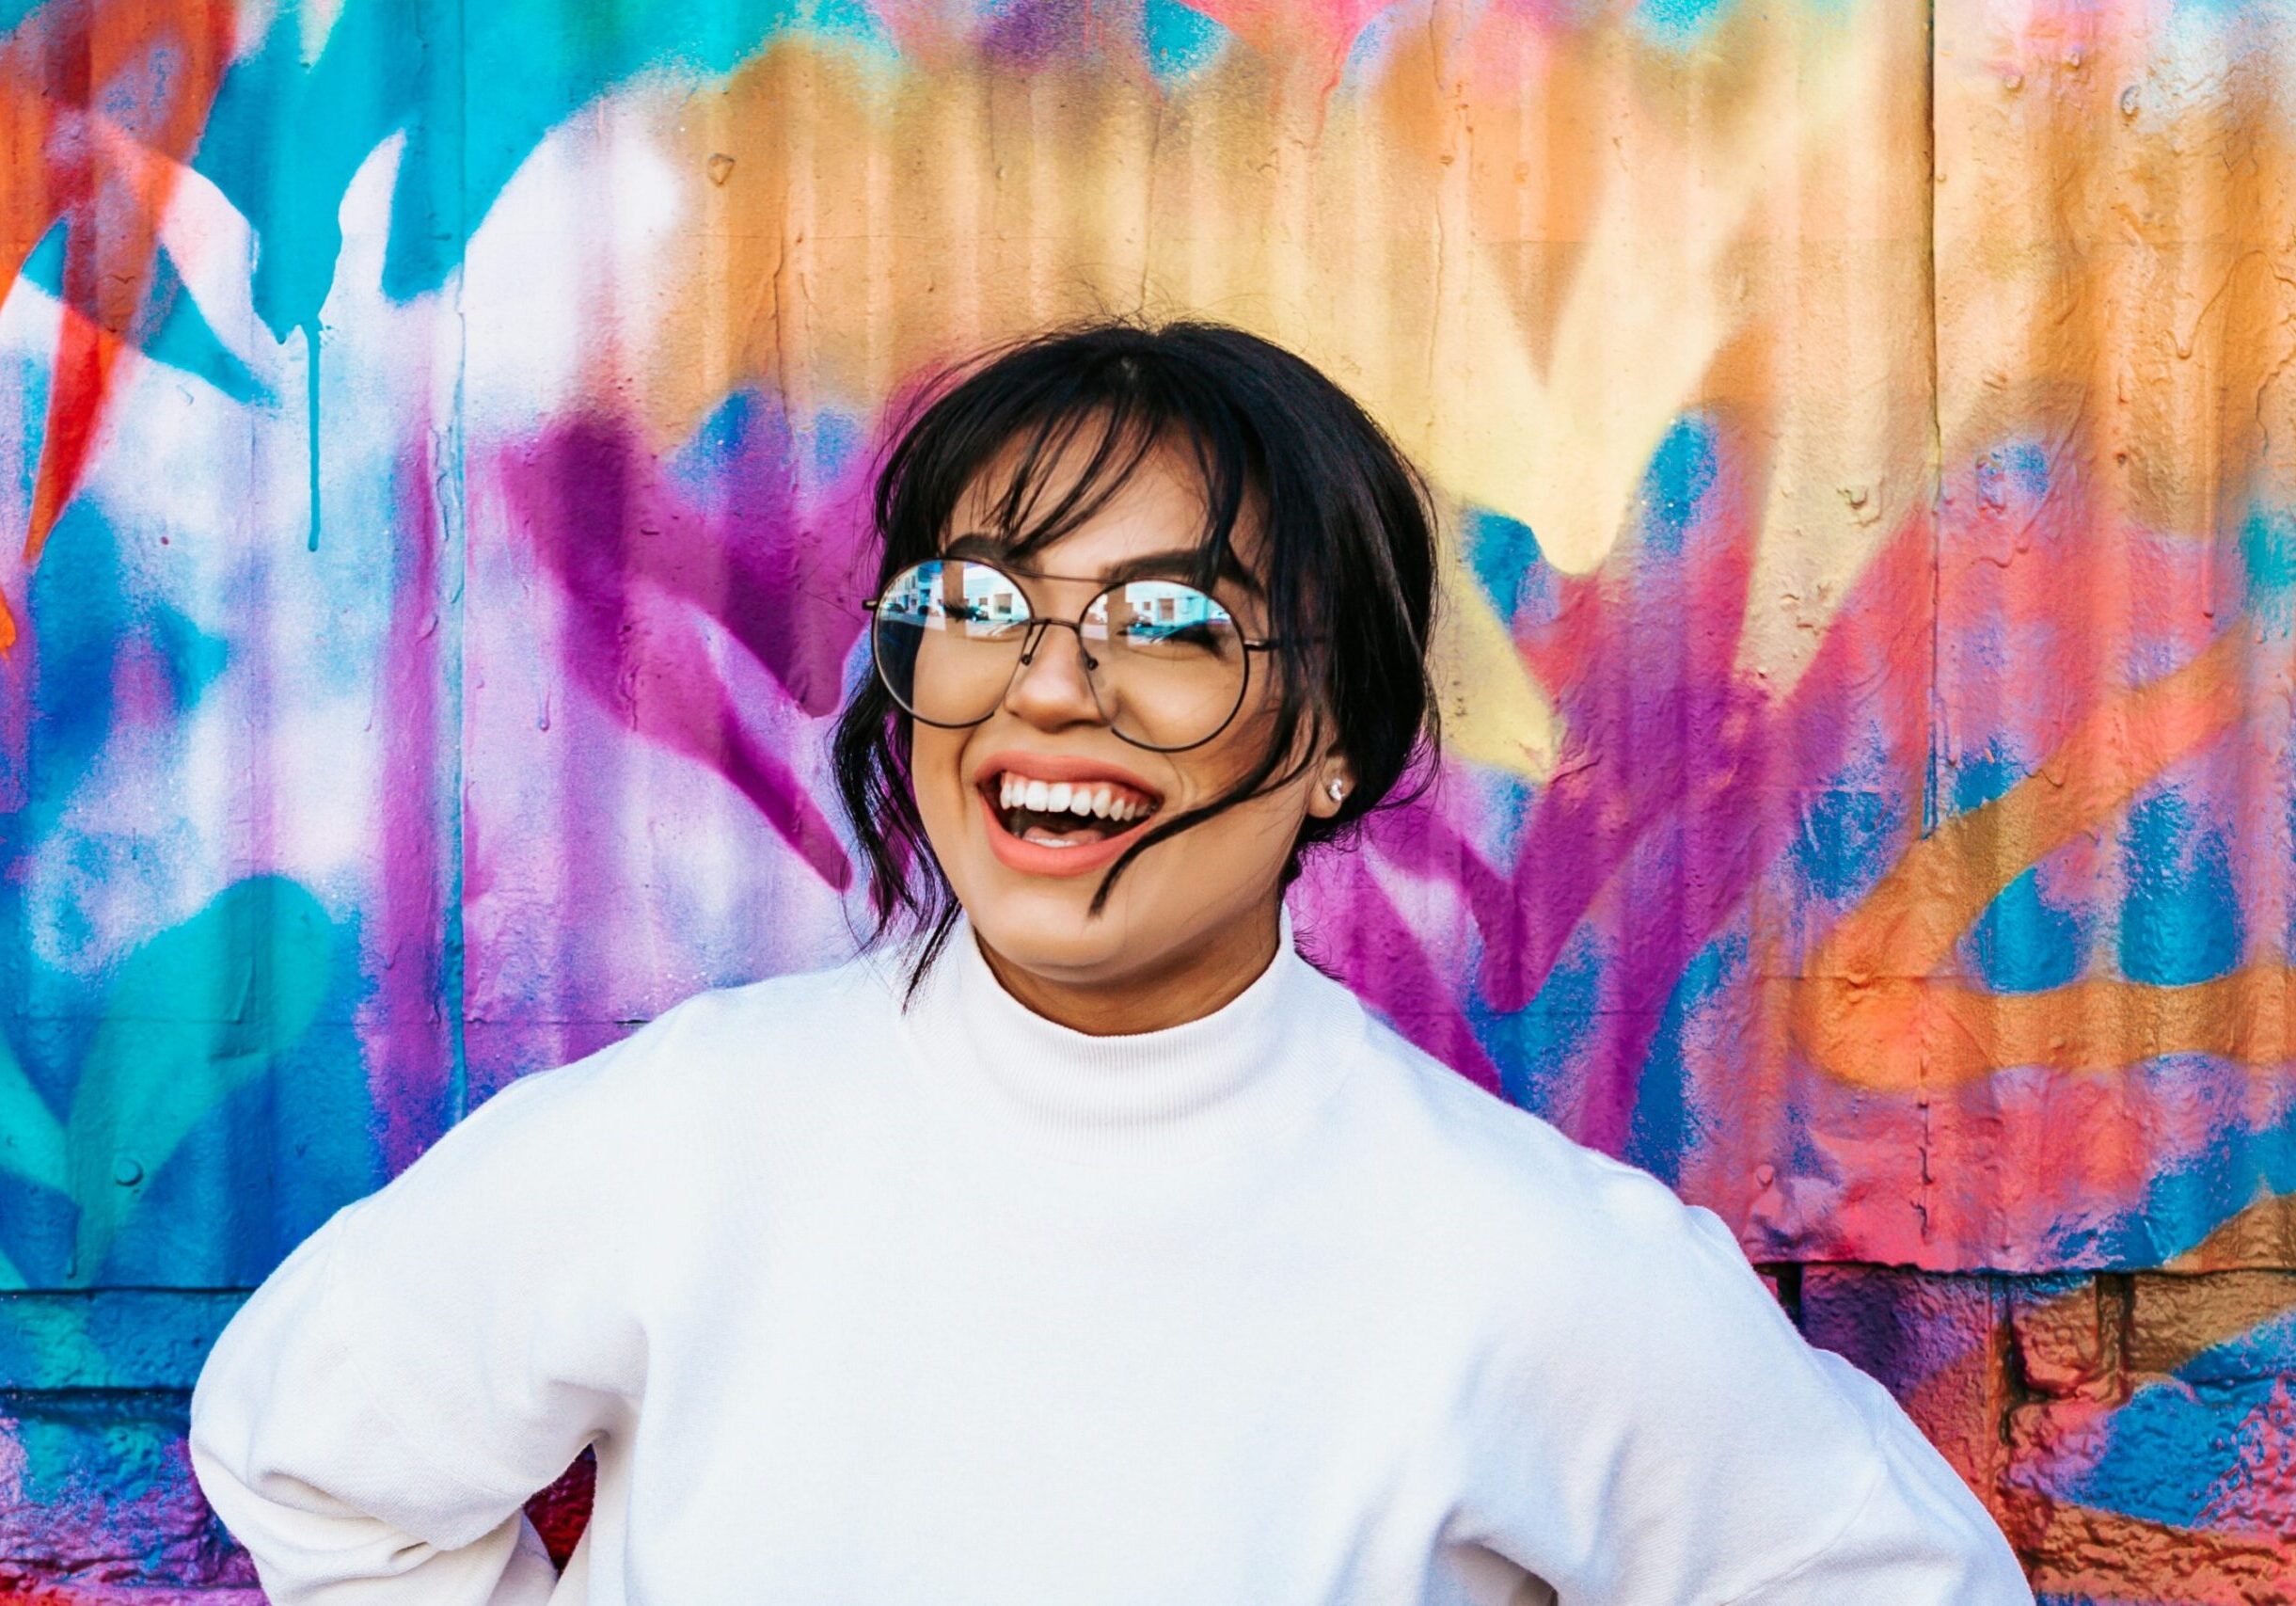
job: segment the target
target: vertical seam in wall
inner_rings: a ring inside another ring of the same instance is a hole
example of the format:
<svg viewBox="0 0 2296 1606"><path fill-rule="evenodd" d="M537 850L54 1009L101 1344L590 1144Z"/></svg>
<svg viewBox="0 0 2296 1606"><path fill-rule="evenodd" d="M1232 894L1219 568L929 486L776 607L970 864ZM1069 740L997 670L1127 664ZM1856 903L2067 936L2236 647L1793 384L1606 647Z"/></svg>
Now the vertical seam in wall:
<svg viewBox="0 0 2296 1606"><path fill-rule="evenodd" d="M1941 532L1943 499L1939 276L1938 266L1937 192L1940 182L1938 161L1938 18L1936 0L1928 0L1924 89L1926 105L1923 220L1925 311L1928 319L1928 430L1926 468L1929 475L1931 610L1925 710L1925 762L1922 808L1922 835L1926 837L1938 825L1940 716L1939 685L1941 636Z"/></svg>
<svg viewBox="0 0 2296 1606"><path fill-rule="evenodd" d="M1940 678L1941 653L1941 568L1943 496L1937 195L1939 187L1938 54L1939 42L1937 0L1927 0L1924 52L1925 148L1923 205L1924 298L1928 326L1928 449L1931 588L1921 835L1925 837L1935 830L1939 818L1940 719ZM1917 1057L1920 1146L1918 1218L1921 1237L1926 1243L1933 1235L1932 1111L1927 1082L1926 1043Z"/></svg>
<svg viewBox="0 0 2296 1606"><path fill-rule="evenodd" d="M451 634L448 649L450 670L445 719L449 732L448 876L442 916L441 989L448 1020L450 1059L447 1118L450 1124L461 1121L470 1105L467 1045L467 974L464 918L466 839L465 613L470 564L465 457L467 348L466 296L469 256L468 197L468 96L466 0L458 0L454 10L455 138L456 184L454 209L461 259L452 275L452 310L455 322L454 369L442 487L435 499L446 535L459 549L450 607L441 610Z"/></svg>

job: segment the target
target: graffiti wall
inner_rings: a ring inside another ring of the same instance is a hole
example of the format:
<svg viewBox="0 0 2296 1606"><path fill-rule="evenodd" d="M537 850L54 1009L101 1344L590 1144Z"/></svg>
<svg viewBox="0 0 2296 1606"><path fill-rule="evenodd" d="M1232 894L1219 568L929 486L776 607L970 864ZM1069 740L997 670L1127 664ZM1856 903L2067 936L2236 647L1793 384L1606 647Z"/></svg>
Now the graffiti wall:
<svg viewBox="0 0 2296 1606"><path fill-rule="evenodd" d="M340 1203L373 1188L499 1086L597 1045L701 987L830 962L850 949L857 868L824 778L827 723L857 674L869 552L862 496L889 406L931 366L1051 320L1099 310L1211 314L1284 341L1347 383L1429 469L1446 505L1442 780L1294 894L1308 948L1459 1073L1655 1173L1731 1222L1808 1331L1886 1377L2003 1517L2052 1604L2296 1599L2296 11L2267 0L0 0L0 1596L90 1602L250 1583L183 1465L181 1394L231 1302Z"/></svg>

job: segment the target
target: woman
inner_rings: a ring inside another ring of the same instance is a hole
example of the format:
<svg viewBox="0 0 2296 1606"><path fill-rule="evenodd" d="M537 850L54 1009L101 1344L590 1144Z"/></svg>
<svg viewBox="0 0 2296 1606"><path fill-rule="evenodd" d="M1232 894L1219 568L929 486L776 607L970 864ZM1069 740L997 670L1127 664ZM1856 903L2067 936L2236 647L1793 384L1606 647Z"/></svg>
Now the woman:
<svg viewBox="0 0 2296 1606"><path fill-rule="evenodd" d="M1464 1081L1401 1040L1299 955L1280 898L1300 859L1424 772L1434 543L1424 487L1372 421L1306 362L1232 328L1114 323L1022 342L938 390L884 461L875 508L886 547L870 629L876 672L841 720L836 771L872 881L879 936L911 934L840 968L701 994L608 1050L501 1092L380 1192L340 1212L283 1263L222 1335L194 1397L194 1465L278 1606L552 1601L682 1606L1996 1606L2033 1598L1987 1513L1876 1383L1798 1338L1716 1216ZM597 1448L595 1516L561 1581L519 1511L587 1443Z"/></svg>

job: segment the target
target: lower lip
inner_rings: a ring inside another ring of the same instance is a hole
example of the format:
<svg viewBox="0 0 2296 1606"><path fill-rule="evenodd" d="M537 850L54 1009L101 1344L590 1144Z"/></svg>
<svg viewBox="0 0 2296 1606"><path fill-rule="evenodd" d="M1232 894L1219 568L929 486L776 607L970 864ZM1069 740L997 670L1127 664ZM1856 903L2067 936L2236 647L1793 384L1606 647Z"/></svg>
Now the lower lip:
<svg viewBox="0 0 2296 1606"><path fill-rule="evenodd" d="M1149 820L1144 818L1122 832L1092 843L1060 849L1021 839L1007 831L986 794L976 792L985 818L990 849L1004 866L1020 873L1036 875L1072 876L1103 867L1121 855L1134 835L1144 829Z"/></svg>

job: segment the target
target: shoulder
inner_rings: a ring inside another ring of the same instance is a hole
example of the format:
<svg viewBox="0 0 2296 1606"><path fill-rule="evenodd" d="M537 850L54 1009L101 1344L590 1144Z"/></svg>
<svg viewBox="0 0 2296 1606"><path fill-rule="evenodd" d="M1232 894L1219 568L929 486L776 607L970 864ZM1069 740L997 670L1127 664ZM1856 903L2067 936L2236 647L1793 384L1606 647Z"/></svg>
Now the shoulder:
<svg viewBox="0 0 2296 1606"><path fill-rule="evenodd" d="M1471 1216L1480 1231L1509 1241L1494 1248L1533 1244L1544 1258L1565 1254L1601 1264L1623 1250L1672 1245L1702 1257L1718 1247L1742 1266L1744 1257L1717 1215L1684 1202L1660 1178L1573 1139L1552 1122L1472 1082L1374 1017L1368 1020L1364 1045L1371 1062L1361 1079L1400 1161L1420 1164L1451 1209Z"/></svg>
<svg viewBox="0 0 2296 1606"><path fill-rule="evenodd" d="M1484 1353L1506 1372L1526 1369L1555 1383L1584 1369L1591 1386L1626 1354L1654 1374L1809 1369L1806 1346L1718 1214L1684 1200L1663 1180L1575 1140L1550 1122L1476 1085L1375 1020L1366 1037L1371 1062L1358 1068L1354 1150L1389 1174L1381 1193L1406 1218L1398 1234L1415 1246L1415 1276L1480 1334Z"/></svg>
<svg viewBox="0 0 2296 1606"><path fill-rule="evenodd" d="M1873 1428L1827 1362L1803 1341L1718 1213L1685 1201L1661 1178L1575 1141L1551 1123L1481 1089L1376 1022L1369 1037L1383 1074L1371 1078L1390 1103L1387 1129L1406 1135L1418 1185L1441 1215L1417 1225L1451 1286L1474 1290L1464 1299L1494 1387L1506 1391L1497 1417L1521 1422L1556 1408L1568 1414L1599 1398L1658 1424L1721 1400L1758 1404L1854 1455L1872 1439Z"/></svg>
<svg viewBox="0 0 2296 1606"><path fill-rule="evenodd" d="M898 979L884 955L858 955L814 969L782 974L706 991L687 998L650 1024L663 1028L663 1049L713 1058L734 1057L758 1065L786 1060L799 1051L831 1042L849 1042L892 1026L898 1012Z"/></svg>
<svg viewBox="0 0 2296 1606"><path fill-rule="evenodd" d="M896 994L883 962L856 957L820 968L704 990L679 1001L614 1042L576 1060L519 1076L481 1105L441 1140L475 1147L482 1141L597 1142L637 1156L648 1137L667 1137L690 1153L709 1132L766 1101L779 1107L808 1093L835 1094L879 1068L892 1051Z"/></svg>

